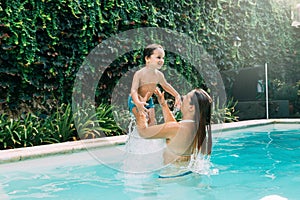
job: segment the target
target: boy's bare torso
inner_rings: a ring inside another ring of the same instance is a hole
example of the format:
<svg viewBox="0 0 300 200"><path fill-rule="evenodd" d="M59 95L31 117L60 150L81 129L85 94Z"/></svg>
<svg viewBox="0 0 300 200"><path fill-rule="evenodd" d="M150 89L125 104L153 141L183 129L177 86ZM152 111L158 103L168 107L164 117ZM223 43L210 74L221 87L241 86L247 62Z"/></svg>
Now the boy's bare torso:
<svg viewBox="0 0 300 200"><path fill-rule="evenodd" d="M141 69L139 75L139 83L138 94L142 96L143 98L148 93L150 98L150 96L152 96L157 86L160 82L161 76L160 72L158 70L152 71L147 70L145 69Z"/></svg>

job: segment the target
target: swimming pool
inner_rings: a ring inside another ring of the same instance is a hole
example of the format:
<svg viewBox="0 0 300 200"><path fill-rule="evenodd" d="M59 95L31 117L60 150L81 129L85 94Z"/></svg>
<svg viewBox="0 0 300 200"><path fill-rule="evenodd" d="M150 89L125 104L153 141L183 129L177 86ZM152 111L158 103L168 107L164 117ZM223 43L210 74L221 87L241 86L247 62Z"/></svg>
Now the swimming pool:
<svg viewBox="0 0 300 200"><path fill-rule="evenodd" d="M299 189L300 179L300 123L273 123L265 125L239 129L232 125L230 131L224 131L216 133L211 160L213 170L217 169L218 173L210 175L201 175L193 173L179 178L169 179L160 179L154 174L138 174L124 173L111 166L116 165L115 160L121 159L122 155L115 151L116 148L123 148L123 144L116 147L105 147L77 153L59 155L4 164L0 164L0 199L110 199L203 199L207 200L222 199L260 199L267 196L275 195L291 199L299 199L300 193ZM107 157L104 165L92 156L100 154ZM109 161L109 157L116 158Z"/></svg>

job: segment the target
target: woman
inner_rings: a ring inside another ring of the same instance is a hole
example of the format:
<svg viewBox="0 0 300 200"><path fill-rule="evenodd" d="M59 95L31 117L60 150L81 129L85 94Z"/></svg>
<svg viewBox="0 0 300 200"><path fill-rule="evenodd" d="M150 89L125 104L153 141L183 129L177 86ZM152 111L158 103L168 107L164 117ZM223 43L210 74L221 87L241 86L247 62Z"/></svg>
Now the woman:
<svg viewBox="0 0 300 200"><path fill-rule="evenodd" d="M182 98L181 113L182 111L182 121L177 122L170 110L164 99L164 92L161 93L157 88L155 93L162 108L165 123L148 127L146 116L141 111L140 114L142 119L137 125L138 131L141 137L149 139L162 138L167 138L167 145L164 151L164 163L167 164L174 162L186 162L190 161L192 155L197 156L200 152L205 155L210 155L212 146L211 126L210 122L211 114L211 107L212 99L203 89L196 89L191 91Z"/></svg>

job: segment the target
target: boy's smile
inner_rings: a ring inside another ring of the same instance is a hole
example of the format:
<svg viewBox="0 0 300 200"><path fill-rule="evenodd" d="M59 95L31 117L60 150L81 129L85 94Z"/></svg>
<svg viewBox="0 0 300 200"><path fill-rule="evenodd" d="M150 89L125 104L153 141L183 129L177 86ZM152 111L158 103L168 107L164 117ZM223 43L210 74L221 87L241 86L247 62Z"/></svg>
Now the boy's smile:
<svg viewBox="0 0 300 200"><path fill-rule="evenodd" d="M146 58L146 65L151 67L152 68L159 69L163 66L164 62L164 58L165 54L164 50L160 48L158 48L154 50L152 55L151 56Z"/></svg>

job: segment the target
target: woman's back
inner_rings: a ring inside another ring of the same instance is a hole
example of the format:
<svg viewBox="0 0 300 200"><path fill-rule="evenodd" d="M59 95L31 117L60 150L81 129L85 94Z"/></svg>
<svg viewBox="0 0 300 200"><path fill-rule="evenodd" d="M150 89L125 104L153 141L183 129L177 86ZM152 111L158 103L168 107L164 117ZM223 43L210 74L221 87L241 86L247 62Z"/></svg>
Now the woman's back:
<svg viewBox="0 0 300 200"><path fill-rule="evenodd" d="M193 121L181 121L180 123L179 121L180 127L177 134L167 140L167 145L165 149L164 156L165 161L170 162L177 160L189 160L190 157L192 153L192 148L194 144L195 132L196 131L195 126L195 122Z"/></svg>

